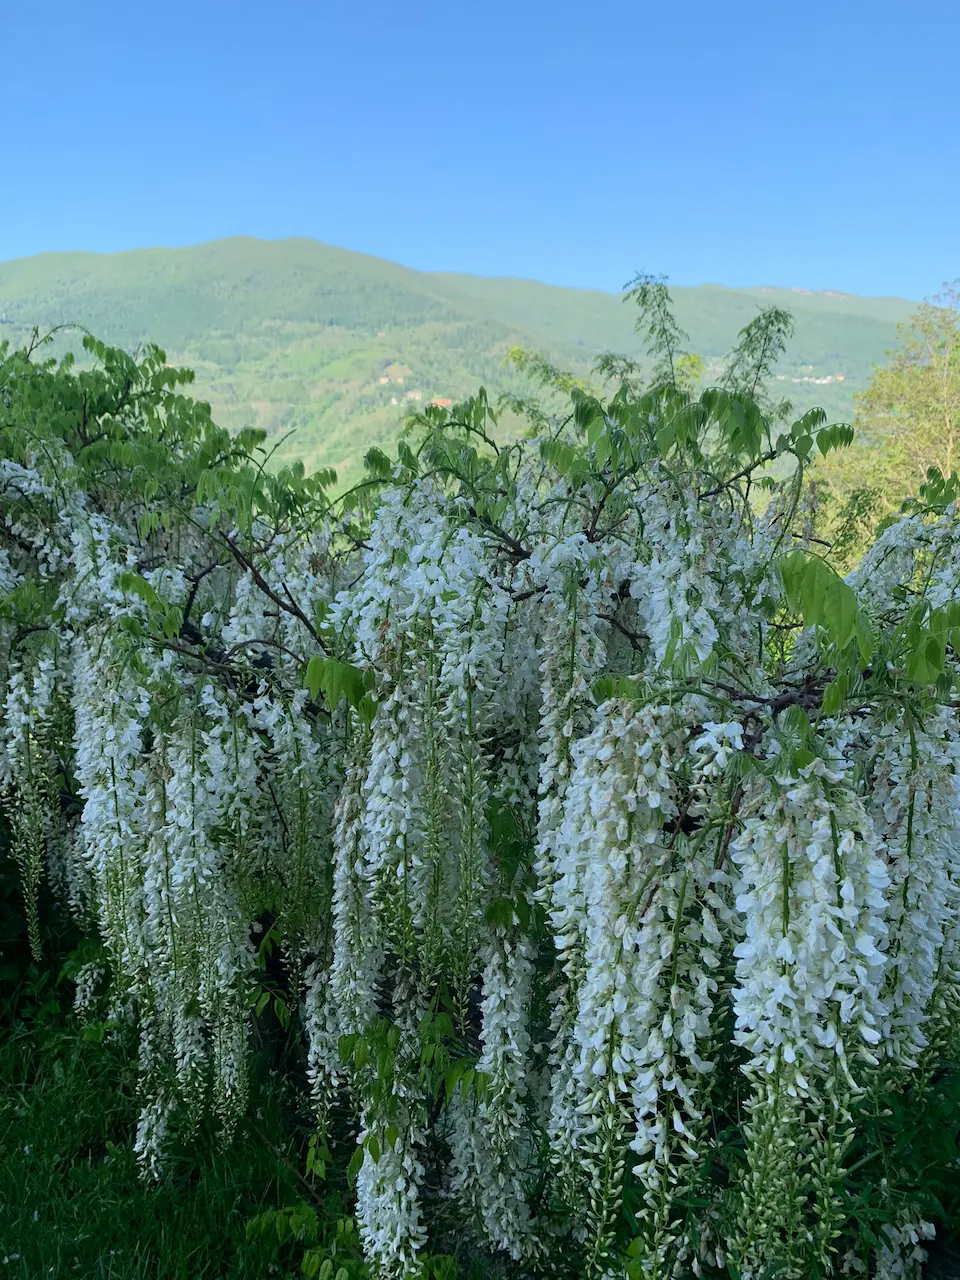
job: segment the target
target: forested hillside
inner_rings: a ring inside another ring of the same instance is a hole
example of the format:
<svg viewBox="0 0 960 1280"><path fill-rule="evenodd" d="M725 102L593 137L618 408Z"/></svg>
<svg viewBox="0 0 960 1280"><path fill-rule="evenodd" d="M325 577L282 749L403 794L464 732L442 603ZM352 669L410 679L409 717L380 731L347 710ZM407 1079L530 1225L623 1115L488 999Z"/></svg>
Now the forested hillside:
<svg viewBox="0 0 960 1280"><path fill-rule="evenodd" d="M130 349L149 340L161 344L171 362L196 369L196 393L210 400L216 421L231 429L259 426L278 438L295 429L278 453L352 474L369 445L391 441L407 411L435 399L458 400L482 383L493 393L524 388L524 381L503 362L512 345L535 349L578 376L588 377L598 352L613 350L636 355L635 312L613 294L551 286L529 281L418 272L381 260L307 240L266 241L238 237L190 248L141 250L118 254L60 253L0 264L0 340L22 341L33 328L76 322L110 342ZM852 415L854 393L864 388L873 366L896 341L896 323L905 319L912 304L897 298L863 298L771 288L734 289L710 285L672 290L678 321L690 334L690 344L715 374L740 329L766 304L790 308L797 325L776 385L801 411L820 403L832 418Z"/></svg>

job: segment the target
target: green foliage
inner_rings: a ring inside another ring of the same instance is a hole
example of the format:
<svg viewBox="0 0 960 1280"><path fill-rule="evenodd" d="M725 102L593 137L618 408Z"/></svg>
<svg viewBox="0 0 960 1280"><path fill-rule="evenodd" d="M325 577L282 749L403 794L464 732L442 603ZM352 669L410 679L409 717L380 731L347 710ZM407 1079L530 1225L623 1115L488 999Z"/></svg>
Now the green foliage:
<svg viewBox="0 0 960 1280"><path fill-rule="evenodd" d="M665 278L640 272L625 286L624 301L635 302L640 313L635 328L646 337L646 352L653 362L649 377L655 385L678 385L677 362L689 337L677 322Z"/></svg>
<svg viewBox="0 0 960 1280"><path fill-rule="evenodd" d="M892 498L907 497L931 466L946 476L960 467L960 281L929 302L922 304L899 329L900 348L890 354L889 363L879 368L859 400L859 423L874 443L878 441L896 463L900 492L888 495Z"/></svg>
<svg viewBox="0 0 960 1280"><path fill-rule="evenodd" d="M343 699L351 706L361 711L364 718L369 722L373 713L373 702L369 692L373 686L373 672L363 671L351 664L334 659L314 655L307 664L304 679L304 683L314 701L322 694L327 706L333 710Z"/></svg>
<svg viewBox="0 0 960 1280"><path fill-rule="evenodd" d="M801 616L806 627L822 627L838 651L844 651L856 636L862 662L868 662L873 650L868 621L859 610L855 593L824 559L800 550L795 550L781 558L778 566L790 607Z"/></svg>
<svg viewBox="0 0 960 1280"><path fill-rule="evenodd" d="M737 345L727 362L723 385L730 390L753 400L765 415L775 421L788 418L792 407L791 402L785 399L775 402L770 396L768 385L785 353L788 341L793 336L795 325L793 317L785 308L772 305L765 308L739 332Z"/></svg>
<svg viewBox="0 0 960 1280"><path fill-rule="evenodd" d="M298 1271L307 1280L359 1280L370 1275L368 1267L363 1263L358 1232L352 1217L339 1217L331 1222L322 1221L315 1206L303 1201L297 1201L288 1207L267 1210L248 1221L246 1231L247 1241L276 1240L281 1245L293 1246L291 1252L299 1252L297 1246L303 1246Z"/></svg>
<svg viewBox="0 0 960 1280"><path fill-rule="evenodd" d="M906 500L916 509L915 496L919 486L921 506L926 496L945 507L957 491L954 475L960 468L960 286L956 283L934 299L921 305L898 327L899 347L888 351L886 364L878 362L867 385L857 397L857 442L846 453L831 459L823 471L825 505L817 520L821 530L835 545L842 560L853 561L867 543L880 519L896 512Z"/></svg>

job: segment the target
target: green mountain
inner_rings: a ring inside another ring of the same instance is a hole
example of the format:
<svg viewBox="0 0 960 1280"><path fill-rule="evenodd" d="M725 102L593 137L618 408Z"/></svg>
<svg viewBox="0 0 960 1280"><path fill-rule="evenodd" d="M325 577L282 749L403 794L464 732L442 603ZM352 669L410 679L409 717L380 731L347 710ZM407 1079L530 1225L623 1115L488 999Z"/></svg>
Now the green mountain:
<svg viewBox="0 0 960 1280"><path fill-rule="evenodd" d="M198 394L211 402L216 419L228 428L259 425L277 439L279 457L301 457L309 467L332 464L349 477L371 443L389 444L407 412L433 399L458 399L484 384L491 393L525 389L527 383L503 361L512 345L533 348L578 376L587 376L599 351L639 352L633 310L613 294L520 281L423 272L301 238L277 241L237 238L181 249L156 248L104 255L80 252L47 254L0 264L0 340L21 341L35 327L77 323L109 343L131 349L149 340L165 348L170 362L195 368ZM913 308L908 300L766 288L736 289L709 285L672 290L678 319L715 376L737 333L763 305L775 302L793 311L797 330L778 378L799 411L821 403L835 419L852 415L855 396L896 339L896 326Z"/></svg>

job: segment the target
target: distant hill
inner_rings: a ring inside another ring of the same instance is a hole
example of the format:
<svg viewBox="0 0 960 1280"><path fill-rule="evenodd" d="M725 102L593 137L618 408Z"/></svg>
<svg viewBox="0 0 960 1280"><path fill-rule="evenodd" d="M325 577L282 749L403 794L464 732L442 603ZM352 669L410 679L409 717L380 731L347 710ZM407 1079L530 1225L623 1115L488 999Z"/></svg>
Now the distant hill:
<svg viewBox="0 0 960 1280"><path fill-rule="evenodd" d="M0 264L0 340L21 341L32 328L76 321L107 342L131 349L149 340L165 348L170 362L195 368L197 394L211 401L216 419L231 429L257 424L278 437L295 428L279 456L303 458L308 467L331 464L349 476L372 443L390 444L406 412L433 399L457 400L483 384L493 393L527 385L502 362L513 344L541 350L558 365L586 377L597 354L606 349L636 355L635 312L615 295L517 280L422 272L310 240L262 241L245 236L182 249L156 248L104 255L80 252L47 254ZM896 326L914 307L908 300L765 288L736 289L707 285L672 290L679 321L691 336L691 349L705 357L716 374L739 329L764 305L775 302L792 310L797 328L777 384L799 410L821 403L835 419L852 415L853 397L896 340Z"/></svg>

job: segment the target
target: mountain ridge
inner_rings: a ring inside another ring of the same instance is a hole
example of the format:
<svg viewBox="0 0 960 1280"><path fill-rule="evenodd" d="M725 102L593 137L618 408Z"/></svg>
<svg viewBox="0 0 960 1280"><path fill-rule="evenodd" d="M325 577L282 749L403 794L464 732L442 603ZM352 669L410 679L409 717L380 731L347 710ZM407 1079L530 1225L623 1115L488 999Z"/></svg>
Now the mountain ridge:
<svg viewBox="0 0 960 1280"><path fill-rule="evenodd" d="M414 268L377 255L336 245L310 237L296 236L268 238L239 234L186 245L149 245L117 250L96 250L82 249L48 250L8 259L0 259L0 269L55 258L89 258L101 260L158 253L171 254L205 250L212 247L237 244L266 245L300 244L340 253L391 267L420 276L440 278L460 278L490 282L541 285L547 288L571 290L580 293L598 293L611 298L620 298L620 293L595 286L580 286L542 280L536 277L494 274L490 275L424 268ZM706 280L697 285L674 286L678 288L702 290L713 289L736 293L775 293L828 297L873 302L915 303L917 301L886 294L856 294L829 288L810 289L805 287L777 285L767 282L760 284L730 285L720 281Z"/></svg>
<svg viewBox="0 0 960 1280"><path fill-rule="evenodd" d="M197 373L196 393L211 402L216 418L228 427L262 426L281 458L302 457L308 466L334 465L350 478L370 444L390 445L406 412L433 399L455 400L485 384L491 393L526 390L526 381L503 361L511 346L532 347L579 377L589 377L596 355L609 349L638 355L635 314L616 294L512 277L483 277L454 272L427 272L299 236L274 241L239 235L184 248L149 247L102 254L83 250L46 253L0 263L0 340L22 341L36 327L79 323L105 341L131 349L150 340L164 348L171 363L191 365ZM715 283L671 289L678 320L715 377L740 328L763 306L775 301L793 312L797 332L778 371L778 387L795 400L798 412L820 402L832 417L848 418L872 368L896 341L896 326L916 305L905 299L807 291L764 285L739 288ZM78 338L60 335L59 347L78 346ZM383 372L392 366L409 371L395 377Z"/></svg>

